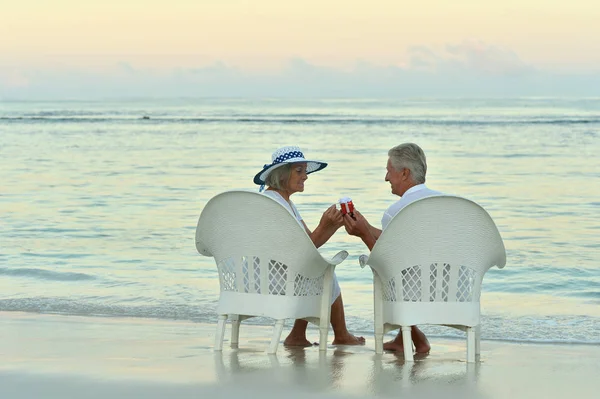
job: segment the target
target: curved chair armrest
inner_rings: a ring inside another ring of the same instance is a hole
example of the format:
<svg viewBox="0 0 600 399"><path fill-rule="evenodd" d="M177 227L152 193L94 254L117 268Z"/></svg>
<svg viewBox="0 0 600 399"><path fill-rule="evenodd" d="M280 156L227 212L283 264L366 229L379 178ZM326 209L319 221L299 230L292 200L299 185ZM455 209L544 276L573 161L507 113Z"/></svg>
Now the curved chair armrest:
<svg viewBox="0 0 600 399"><path fill-rule="evenodd" d="M330 260L327 262L333 265L337 265L341 263L347 258L348 254L348 252L344 250L343 250L339 252Z"/></svg>
<svg viewBox="0 0 600 399"><path fill-rule="evenodd" d="M207 247L202 241L198 240L196 240L196 248L198 252L202 255L211 257L213 256L212 254Z"/></svg>
<svg viewBox="0 0 600 399"><path fill-rule="evenodd" d="M359 263L361 268L363 268L366 266L369 259L369 255L364 254L359 256Z"/></svg>

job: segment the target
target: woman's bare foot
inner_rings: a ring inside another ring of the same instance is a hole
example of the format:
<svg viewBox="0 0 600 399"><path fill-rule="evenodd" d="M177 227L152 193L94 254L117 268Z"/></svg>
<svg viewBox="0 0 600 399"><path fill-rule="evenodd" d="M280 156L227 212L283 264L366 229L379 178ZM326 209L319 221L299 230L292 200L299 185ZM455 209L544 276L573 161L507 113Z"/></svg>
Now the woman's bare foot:
<svg viewBox="0 0 600 399"><path fill-rule="evenodd" d="M306 330L308 323L308 321L301 319L296 320L292 329L284 341L284 346L305 347L316 345L316 343L312 343L306 339Z"/></svg>
<svg viewBox="0 0 600 399"><path fill-rule="evenodd" d="M317 343L312 343L305 338L303 339L295 339L291 337L287 337L284 341L284 346L306 347L311 347L309 346L317 345Z"/></svg>
<svg viewBox="0 0 600 399"><path fill-rule="evenodd" d="M402 339L400 334L400 339L397 338L393 340L384 343L383 346L383 350L390 351L399 352L403 352L403 344Z"/></svg>
<svg viewBox="0 0 600 399"><path fill-rule="evenodd" d="M284 346L306 347L311 347L309 346L317 345L317 343L312 343L309 341L304 337L295 337L291 335L289 335L284 341Z"/></svg>
<svg viewBox="0 0 600 399"><path fill-rule="evenodd" d="M418 354L427 354L429 353L431 348L427 340L424 341L426 342L423 342L415 343L416 349L415 347L415 352Z"/></svg>
<svg viewBox="0 0 600 399"><path fill-rule="evenodd" d="M332 343L332 345L364 345L366 341L364 337L357 337L353 335L348 332L348 333L340 337L335 337Z"/></svg>

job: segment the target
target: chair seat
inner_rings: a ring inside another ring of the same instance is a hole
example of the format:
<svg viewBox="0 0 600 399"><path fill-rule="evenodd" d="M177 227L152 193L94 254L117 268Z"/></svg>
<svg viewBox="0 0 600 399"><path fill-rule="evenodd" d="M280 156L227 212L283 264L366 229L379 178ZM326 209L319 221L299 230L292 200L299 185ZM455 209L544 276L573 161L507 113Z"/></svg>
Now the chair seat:
<svg viewBox="0 0 600 399"><path fill-rule="evenodd" d="M320 316L321 295L315 295L306 297L302 297L282 295L271 295L267 298L263 295L259 294L232 292L221 292L217 309L217 314L235 314L250 315L262 317L267 317L275 319L298 319L310 317ZM319 309L319 313L314 311Z"/></svg>
<svg viewBox="0 0 600 399"><path fill-rule="evenodd" d="M479 324L480 318L480 302L459 303L431 302L390 302L382 301L382 315L384 319L392 321L396 324L401 325L434 324L441 325L454 324L466 326L475 326Z"/></svg>

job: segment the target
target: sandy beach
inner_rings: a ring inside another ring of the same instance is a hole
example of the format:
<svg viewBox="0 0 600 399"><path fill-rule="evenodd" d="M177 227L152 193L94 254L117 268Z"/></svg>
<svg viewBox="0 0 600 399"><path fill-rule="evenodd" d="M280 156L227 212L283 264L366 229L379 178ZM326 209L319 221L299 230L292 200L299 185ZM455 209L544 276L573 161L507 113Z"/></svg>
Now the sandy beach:
<svg viewBox="0 0 600 399"><path fill-rule="evenodd" d="M3 312L0 334L0 398L161 398L165 397L196 398L212 395L258 397L382 397L409 394L413 397L550 398L593 398L600 389L600 347L596 345L521 344L483 340L481 360L478 364L466 364L464 341L432 338L432 353L412 364L404 362L403 356L390 353L375 355L372 336L368 336L365 347L329 347L326 353L319 353L318 347L291 349L280 346L277 355L271 356L264 352L268 344L270 329L264 326L242 325L239 349L230 349L227 343L222 353L212 352L214 325L187 322L50 315L12 312ZM310 331L309 338L318 336L315 331Z"/></svg>

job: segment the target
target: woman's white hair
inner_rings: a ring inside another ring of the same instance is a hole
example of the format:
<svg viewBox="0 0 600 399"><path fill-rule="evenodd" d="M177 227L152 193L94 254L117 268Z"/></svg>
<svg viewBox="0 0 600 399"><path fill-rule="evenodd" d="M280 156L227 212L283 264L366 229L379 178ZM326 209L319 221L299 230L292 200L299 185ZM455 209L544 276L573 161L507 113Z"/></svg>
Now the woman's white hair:
<svg viewBox="0 0 600 399"><path fill-rule="evenodd" d="M422 149L417 145L413 143L406 143L393 147L387 152L392 165L398 172L404 168L408 168L410 171L411 177L416 184L420 184L425 183L427 168L426 158Z"/></svg>
<svg viewBox="0 0 600 399"><path fill-rule="evenodd" d="M271 171L265 179L265 185L274 189L279 190L286 190L287 188L292 168L292 163L287 163L282 166L278 167Z"/></svg>

